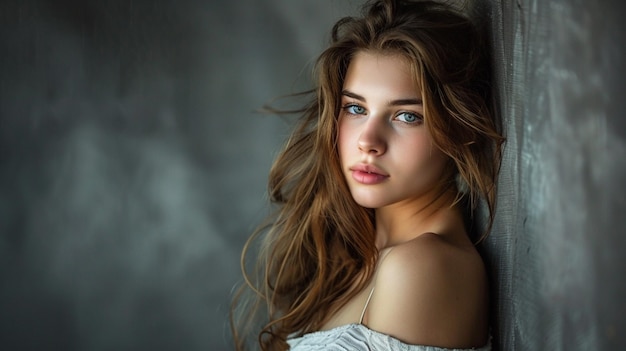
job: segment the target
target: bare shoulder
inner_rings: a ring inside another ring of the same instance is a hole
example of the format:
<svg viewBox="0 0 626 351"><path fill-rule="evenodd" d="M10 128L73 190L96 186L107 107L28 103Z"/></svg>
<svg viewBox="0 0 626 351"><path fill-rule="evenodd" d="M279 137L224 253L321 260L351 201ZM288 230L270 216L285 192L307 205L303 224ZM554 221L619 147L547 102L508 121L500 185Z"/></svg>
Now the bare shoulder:
<svg viewBox="0 0 626 351"><path fill-rule="evenodd" d="M397 338L407 343L453 348L482 347L487 339L488 319L487 280L484 265L477 251L470 245L456 245L435 234L424 234L409 242L393 247L380 263L375 282L375 291L367 311L366 323L370 328Z"/></svg>

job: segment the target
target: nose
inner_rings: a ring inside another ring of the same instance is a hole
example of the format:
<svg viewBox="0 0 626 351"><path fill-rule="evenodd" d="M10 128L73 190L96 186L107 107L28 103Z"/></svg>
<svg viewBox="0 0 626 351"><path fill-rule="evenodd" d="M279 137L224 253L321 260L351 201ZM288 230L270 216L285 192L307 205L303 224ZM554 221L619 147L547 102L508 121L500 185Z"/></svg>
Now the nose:
<svg viewBox="0 0 626 351"><path fill-rule="evenodd" d="M384 135L384 127L382 122L372 116L362 125L362 129L358 141L359 150L365 153L378 156L384 154L386 150L386 141Z"/></svg>

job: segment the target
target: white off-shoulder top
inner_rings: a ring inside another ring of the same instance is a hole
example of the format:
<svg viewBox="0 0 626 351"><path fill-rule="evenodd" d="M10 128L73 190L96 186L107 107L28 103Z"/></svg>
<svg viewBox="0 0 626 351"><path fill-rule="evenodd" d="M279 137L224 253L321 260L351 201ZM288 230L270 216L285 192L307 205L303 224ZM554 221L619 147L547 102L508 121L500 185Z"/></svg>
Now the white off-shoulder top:
<svg viewBox="0 0 626 351"><path fill-rule="evenodd" d="M362 324L353 323L327 330L309 333L297 338L287 339L291 351L315 351L319 350L332 351L346 351L350 350L355 351L468 351L472 350L479 351L491 351L491 343L489 342L483 347L476 349L450 349L431 346L406 344L399 340L388 335L372 330Z"/></svg>

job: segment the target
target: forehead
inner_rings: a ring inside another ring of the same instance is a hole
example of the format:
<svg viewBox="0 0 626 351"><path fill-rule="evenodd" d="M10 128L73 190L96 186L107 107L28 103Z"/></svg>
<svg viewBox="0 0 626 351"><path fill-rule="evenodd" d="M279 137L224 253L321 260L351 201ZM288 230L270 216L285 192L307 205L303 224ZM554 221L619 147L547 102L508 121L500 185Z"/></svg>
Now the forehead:
<svg viewBox="0 0 626 351"><path fill-rule="evenodd" d="M348 67L343 85L345 90L364 89L394 91L403 95L412 95L416 96L420 95L419 85L414 72L408 59L400 54L388 53L382 53L366 51L359 51L353 56Z"/></svg>

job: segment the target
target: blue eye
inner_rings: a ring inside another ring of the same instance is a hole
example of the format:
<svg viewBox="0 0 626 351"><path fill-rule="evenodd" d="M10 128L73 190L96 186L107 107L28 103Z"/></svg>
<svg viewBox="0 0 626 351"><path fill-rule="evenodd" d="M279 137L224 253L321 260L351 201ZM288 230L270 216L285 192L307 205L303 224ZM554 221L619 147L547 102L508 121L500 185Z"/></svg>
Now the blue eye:
<svg viewBox="0 0 626 351"><path fill-rule="evenodd" d="M419 122L421 122L423 118L419 115L414 113L406 112L400 112L402 113L398 114L397 119L405 123L412 124Z"/></svg>
<svg viewBox="0 0 626 351"><path fill-rule="evenodd" d="M365 108L361 106L355 104L351 104L344 107L344 108L348 113L356 115L360 115L365 114Z"/></svg>

